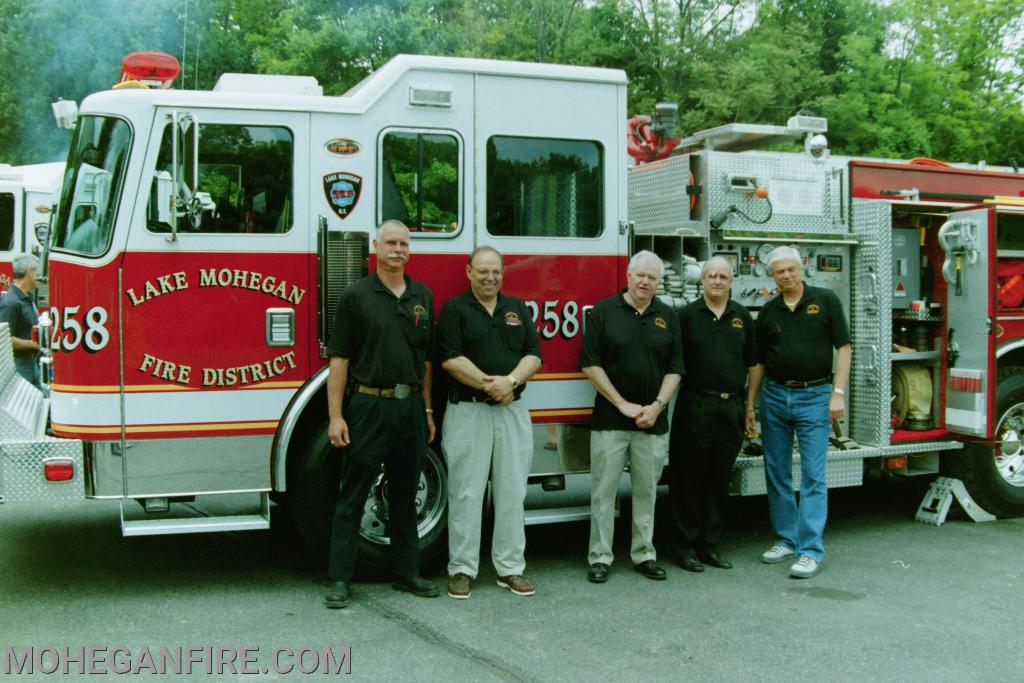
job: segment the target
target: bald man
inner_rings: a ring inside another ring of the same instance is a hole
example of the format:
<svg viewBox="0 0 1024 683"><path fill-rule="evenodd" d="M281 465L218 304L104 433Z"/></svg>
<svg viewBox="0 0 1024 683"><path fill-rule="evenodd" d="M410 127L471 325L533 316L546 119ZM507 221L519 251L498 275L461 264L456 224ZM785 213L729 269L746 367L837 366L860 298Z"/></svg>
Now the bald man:
<svg viewBox="0 0 1024 683"><path fill-rule="evenodd" d="M684 570L702 573L705 564L727 570L733 566L718 550L732 469L742 443L744 430L744 397L756 364L754 325L751 315L741 304L730 299L733 271L729 262L720 257L713 257L704 264L701 275L703 296L683 308L678 315L683 345L684 377L674 412L670 446L670 497L678 541L675 558Z"/></svg>

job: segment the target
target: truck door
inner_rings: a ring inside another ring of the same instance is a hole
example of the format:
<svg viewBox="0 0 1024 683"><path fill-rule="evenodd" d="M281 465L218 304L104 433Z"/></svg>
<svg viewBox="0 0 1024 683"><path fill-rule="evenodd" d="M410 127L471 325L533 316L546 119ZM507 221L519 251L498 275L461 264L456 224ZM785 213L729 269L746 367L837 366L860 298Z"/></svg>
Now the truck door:
<svg viewBox="0 0 1024 683"><path fill-rule="evenodd" d="M309 280L314 268L309 248L311 224L304 198L308 184L309 114L293 112L196 110L191 124L174 135L171 111L157 108L139 195L150 198L137 203L123 263L121 282L124 428L128 444L127 495L161 495L270 488L266 459L270 441L286 403L308 375L310 336L316 326ZM167 211L172 183L184 182L195 209L177 216L176 233ZM191 140L198 132L198 155Z"/></svg>
<svg viewBox="0 0 1024 683"><path fill-rule="evenodd" d="M945 418L947 431L984 438L992 437L996 380L994 376L994 337L995 303L994 208L980 208L954 213L939 230L938 237L943 254L942 276L946 284L947 306L945 335L947 360Z"/></svg>
<svg viewBox="0 0 1024 683"><path fill-rule="evenodd" d="M891 380L889 361L891 342L890 284L892 276L890 259L891 241L891 208L888 203L869 200L855 199L852 206L852 227L858 243L853 250L850 315L853 357L851 366L850 417L850 432L854 440L863 445L879 446L887 443L889 431L889 404Z"/></svg>

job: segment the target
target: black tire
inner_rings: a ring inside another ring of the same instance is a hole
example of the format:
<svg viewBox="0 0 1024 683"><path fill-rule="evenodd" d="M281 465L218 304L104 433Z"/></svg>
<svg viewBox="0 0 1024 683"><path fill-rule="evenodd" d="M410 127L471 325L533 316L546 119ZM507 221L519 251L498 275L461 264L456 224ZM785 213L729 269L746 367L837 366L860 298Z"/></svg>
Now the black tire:
<svg viewBox="0 0 1024 683"><path fill-rule="evenodd" d="M998 517L1015 517L1024 515L1024 368L1013 367L1001 370L997 387L995 441L996 447L992 448L977 444L967 444L963 452L950 454L948 471L951 475L962 480L969 493L982 508Z"/></svg>
<svg viewBox="0 0 1024 683"><path fill-rule="evenodd" d="M330 446L325 424L319 429L306 447L290 453L287 468L287 488L288 504L300 535L325 567L330 543L332 517L341 479L342 452ZM448 553L444 535L447 528L447 480L443 462L430 447L417 492L421 565L429 566ZM361 528L357 573L362 576L386 576L390 566L386 525L385 479L382 475L368 498Z"/></svg>

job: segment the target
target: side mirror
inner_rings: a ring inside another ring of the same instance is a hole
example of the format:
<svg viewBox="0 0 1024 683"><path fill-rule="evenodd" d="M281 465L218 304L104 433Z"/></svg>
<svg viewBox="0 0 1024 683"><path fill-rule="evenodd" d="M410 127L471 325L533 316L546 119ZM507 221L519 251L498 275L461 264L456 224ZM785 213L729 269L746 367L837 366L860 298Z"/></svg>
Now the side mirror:
<svg viewBox="0 0 1024 683"><path fill-rule="evenodd" d="M168 171L160 171L155 173L156 195L156 203L157 211L156 220L161 223L171 226L175 224L174 217L174 180Z"/></svg>

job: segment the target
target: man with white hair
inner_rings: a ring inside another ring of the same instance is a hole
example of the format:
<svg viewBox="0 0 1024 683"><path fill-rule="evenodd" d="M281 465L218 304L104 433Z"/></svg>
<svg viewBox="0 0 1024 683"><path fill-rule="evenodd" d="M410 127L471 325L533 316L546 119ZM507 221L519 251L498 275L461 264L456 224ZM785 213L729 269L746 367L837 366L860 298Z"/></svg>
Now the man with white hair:
<svg viewBox="0 0 1024 683"><path fill-rule="evenodd" d="M729 494L730 477L743 439L745 389L756 365L754 322L746 307L730 298L734 267L725 259L718 256L708 260L701 269L702 297L686 305L678 315L683 342L684 376L673 419L670 443L670 498L677 535L676 560L684 570L703 573L705 565L728 570L733 564L717 550Z"/></svg>
<svg viewBox="0 0 1024 683"><path fill-rule="evenodd" d="M774 545L761 556L762 562L774 564L795 556L799 559L789 569L793 578L809 578L817 574L824 555L823 534L827 516L826 461L831 421L841 418L845 411L845 394L851 363L850 335L842 306L833 291L807 285L802 281L803 261L797 248L782 246L770 252L767 268L781 291L761 309L756 322L758 360L746 409L747 430L755 429L754 402L759 386L761 390L760 413L767 489L772 523L777 539ZM792 449L794 432L799 446L801 473L800 501L798 506L792 483ZM833 348L837 350L833 377Z"/></svg>
<svg viewBox="0 0 1024 683"><path fill-rule="evenodd" d="M664 268L659 256L649 251L639 251L628 263L626 289L595 304L584 335L580 366L597 391L591 423L591 464L592 482L588 580L594 583L606 582L613 557L612 548L616 494L624 466L629 460L632 496L632 530L631 557L634 569L651 580L665 580L665 570L657 565L653 537L656 486L668 454L668 419L663 413L679 383L682 370L682 352L678 320L669 306L654 297Z"/></svg>
<svg viewBox="0 0 1024 683"><path fill-rule="evenodd" d="M0 301L0 322L8 323L12 344L16 371L25 379L37 387L41 386L40 370L37 361L40 348L38 343L32 339L32 328L38 324L38 313L29 293L37 287L37 275L40 264L38 258L29 254L20 254L13 259L12 266L14 283Z"/></svg>

